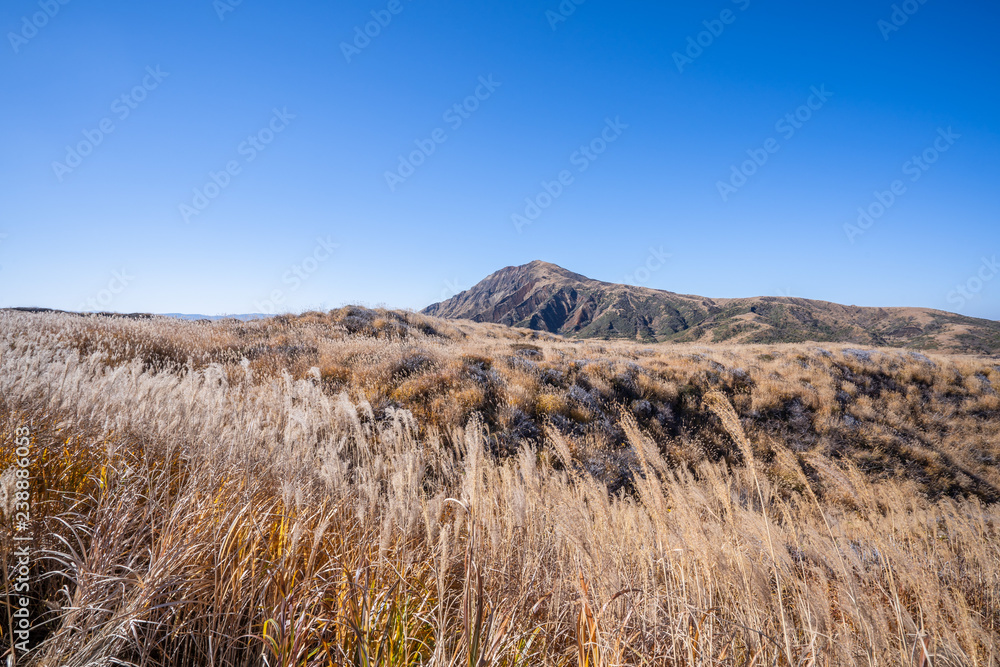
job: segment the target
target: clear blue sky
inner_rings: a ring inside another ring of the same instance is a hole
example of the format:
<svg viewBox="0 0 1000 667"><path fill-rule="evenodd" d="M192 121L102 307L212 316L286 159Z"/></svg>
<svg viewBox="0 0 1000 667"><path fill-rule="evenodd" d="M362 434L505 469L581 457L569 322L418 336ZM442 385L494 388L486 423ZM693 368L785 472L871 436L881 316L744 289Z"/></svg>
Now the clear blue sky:
<svg viewBox="0 0 1000 667"><path fill-rule="evenodd" d="M893 2L712 1L682 3L534 0L508 4L426 0L279 3L265 0L8 0L0 10L0 305L220 314L349 304L420 308L473 284L497 268L543 258L595 278L716 297L786 294L859 305L924 305L1000 320L1000 274L990 264L1000 254L1000 70L997 3L909 0L912 13L893 16ZM878 214L858 227L859 206ZM411 174L400 155L420 163ZM526 198L548 206L535 212Z"/></svg>

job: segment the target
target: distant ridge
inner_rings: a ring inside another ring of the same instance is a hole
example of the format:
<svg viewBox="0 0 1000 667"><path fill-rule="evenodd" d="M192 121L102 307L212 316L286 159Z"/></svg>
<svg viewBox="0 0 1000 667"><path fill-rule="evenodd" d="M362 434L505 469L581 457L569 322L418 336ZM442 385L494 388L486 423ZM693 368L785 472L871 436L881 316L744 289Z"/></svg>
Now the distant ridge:
<svg viewBox="0 0 1000 667"><path fill-rule="evenodd" d="M155 317L168 317L176 319L195 321L202 320L216 321L227 319L234 319L246 321L270 318L274 315L257 313L224 315L213 315L215 316L196 314L168 313L157 314L147 313L88 312L78 312L40 307L11 307L7 308L0 308L0 310L35 313L63 313L72 315L89 316L119 317L133 319L149 319Z"/></svg>
<svg viewBox="0 0 1000 667"><path fill-rule="evenodd" d="M172 313L162 313L161 316L184 320L206 320L215 321L227 319L235 319L245 321L271 318L273 315L258 313L223 315L208 315L194 314Z"/></svg>
<svg viewBox="0 0 1000 667"><path fill-rule="evenodd" d="M926 308L868 308L790 297L759 297L732 299L716 299L594 280L550 263L537 260L524 265L502 268L461 294L423 309L424 314L446 318L498 323L582 338L625 339L652 342L738 342L743 343L834 342L986 354L1000 353L1000 323Z"/></svg>

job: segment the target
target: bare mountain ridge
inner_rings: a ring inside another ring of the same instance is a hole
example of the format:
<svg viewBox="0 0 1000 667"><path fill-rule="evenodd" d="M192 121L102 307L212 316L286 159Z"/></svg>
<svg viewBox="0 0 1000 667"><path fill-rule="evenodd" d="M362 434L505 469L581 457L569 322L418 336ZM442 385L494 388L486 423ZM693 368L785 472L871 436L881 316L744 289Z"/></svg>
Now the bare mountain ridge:
<svg viewBox="0 0 1000 667"><path fill-rule="evenodd" d="M498 270L467 291L422 310L424 314L446 318L498 323L580 338L626 339L651 342L718 342L767 343L790 342L837 342L987 354L1000 353L1000 322L974 318L927 308L877 308L850 306L793 297L763 297L716 299L594 280L547 262L537 261Z"/></svg>

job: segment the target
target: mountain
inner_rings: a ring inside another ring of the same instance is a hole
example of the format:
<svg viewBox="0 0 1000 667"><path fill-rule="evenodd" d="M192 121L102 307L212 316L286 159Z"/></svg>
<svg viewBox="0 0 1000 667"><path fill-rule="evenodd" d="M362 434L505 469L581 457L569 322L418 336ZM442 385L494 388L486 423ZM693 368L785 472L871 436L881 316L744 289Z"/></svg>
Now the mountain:
<svg viewBox="0 0 1000 667"><path fill-rule="evenodd" d="M767 343L816 341L988 354L1000 353L1000 323L926 308L868 308L790 297L764 297L716 299L594 280L550 263L535 260L528 264L503 268L463 293L423 309L424 314L445 318L499 323L580 338L625 339L652 342L714 342Z"/></svg>

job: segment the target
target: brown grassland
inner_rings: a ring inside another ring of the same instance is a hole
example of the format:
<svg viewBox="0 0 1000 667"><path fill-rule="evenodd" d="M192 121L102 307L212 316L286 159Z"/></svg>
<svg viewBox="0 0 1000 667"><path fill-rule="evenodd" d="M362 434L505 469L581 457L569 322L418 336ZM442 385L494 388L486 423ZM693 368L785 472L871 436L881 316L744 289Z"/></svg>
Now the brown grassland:
<svg viewBox="0 0 1000 667"><path fill-rule="evenodd" d="M641 345L625 342L577 341L499 326L446 321L411 313L348 308L244 323L0 312L0 473L15 468L15 428L31 428L30 652L11 654L14 559L13 473L0 476L0 533L6 602L0 611L0 653L15 665L271 666L764 665L1000 665L1000 362L995 358L852 349L841 345Z"/></svg>

